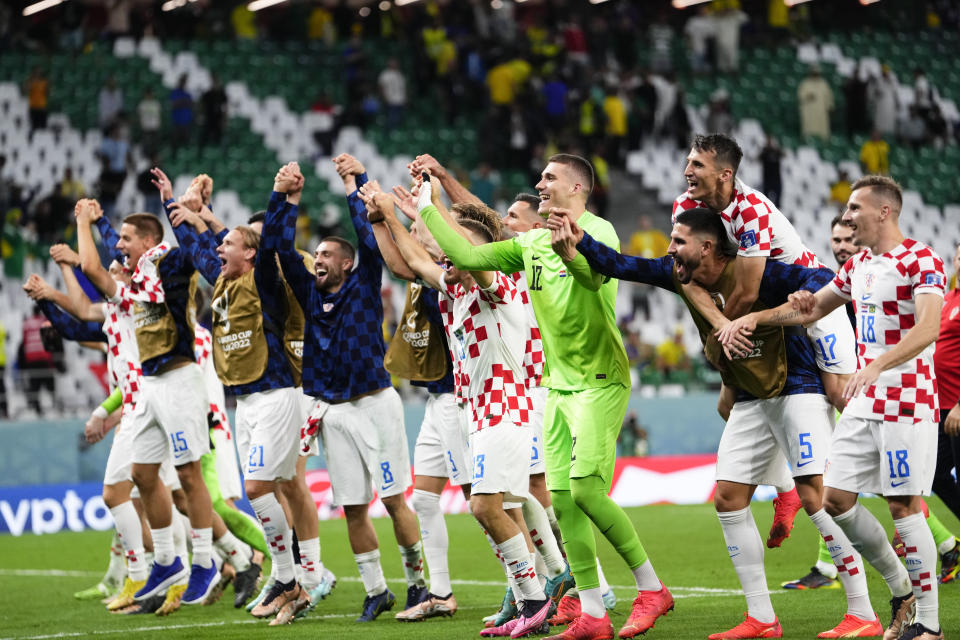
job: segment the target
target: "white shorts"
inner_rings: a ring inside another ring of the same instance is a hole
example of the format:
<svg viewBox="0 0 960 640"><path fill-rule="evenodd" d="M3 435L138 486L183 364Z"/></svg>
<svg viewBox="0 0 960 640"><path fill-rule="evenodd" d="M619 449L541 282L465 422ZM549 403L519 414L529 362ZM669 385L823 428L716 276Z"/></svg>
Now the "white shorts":
<svg viewBox="0 0 960 640"><path fill-rule="evenodd" d="M175 466L197 461L209 451L209 441L207 415L209 408L202 371L196 363L189 364L156 376L143 376L142 389L137 410L131 418L131 427L134 433L133 463L160 463L171 457Z"/></svg>
<svg viewBox="0 0 960 640"><path fill-rule="evenodd" d="M853 374L857 371L856 340L855 335L844 306L841 305L806 329L816 357L818 368L827 373L844 374Z"/></svg>
<svg viewBox="0 0 960 640"><path fill-rule="evenodd" d="M414 472L418 475L449 478L452 485L462 485L471 483L472 465L468 438L464 422L460 419L458 406L453 393L435 394L431 393L427 399L423 421L414 448Z"/></svg>
<svg viewBox="0 0 960 640"><path fill-rule="evenodd" d="M527 394L532 400L533 410L530 416L529 425L531 433L531 454L529 462L529 475L545 474L545 460L543 442L543 426L544 412L548 390L544 387L536 387L527 390Z"/></svg>
<svg viewBox="0 0 960 640"><path fill-rule="evenodd" d="M395 389L389 387L353 401L330 405L324 416L320 433L327 463L334 504L340 506L368 504L373 498L374 490L382 498L404 493L411 484L411 472L407 439L404 427L402 402Z"/></svg>
<svg viewBox="0 0 960 640"><path fill-rule="evenodd" d="M132 481L131 469L132 465L134 431L131 427L133 412L124 408L120 423L115 427L114 435L106 465L103 484L106 486L125 481Z"/></svg>
<svg viewBox="0 0 960 640"><path fill-rule="evenodd" d="M305 421L311 414L316 404L316 402L314 398L303 392L302 387L297 388L301 395L302 408ZM319 455L319 437L311 441L309 449L307 452L300 451L299 455L306 457Z"/></svg>
<svg viewBox="0 0 960 640"><path fill-rule="evenodd" d="M936 465L938 436L938 424L932 421L919 423L914 425L868 419L844 414L837 425L832 442L828 463L824 478L824 485L851 492L869 492L886 496L930 495Z"/></svg>
<svg viewBox="0 0 960 640"><path fill-rule="evenodd" d="M214 445L215 463L221 494L224 499L239 499L242 495L242 480L237 459L237 451L234 438L231 432L231 424L227 423L211 430L211 436Z"/></svg>
<svg viewBox="0 0 960 640"><path fill-rule="evenodd" d="M735 403L725 426L718 449L716 479L754 485L761 484L782 485L785 457L794 477L823 474L833 427L834 410L825 396L818 394L796 394Z"/></svg>
<svg viewBox="0 0 960 640"><path fill-rule="evenodd" d="M530 430L507 421L503 421L495 426L483 428L470 434L470 445L473 458L473 473L471 495L504 493L505 508L510 508L509 502L522 502L526 499L529 489L529 474L527 467L530 438Z"/></svg>
<svg viewBox="0 0 960 640"><path fill-rule="evenodd" d="M305 419L300 391L292 386L239 396L237 400L236 420L238 434L243 434L241 444L245 479L263 481L286 480L296 476L296 466L299 447L299 430Z"/></svg>

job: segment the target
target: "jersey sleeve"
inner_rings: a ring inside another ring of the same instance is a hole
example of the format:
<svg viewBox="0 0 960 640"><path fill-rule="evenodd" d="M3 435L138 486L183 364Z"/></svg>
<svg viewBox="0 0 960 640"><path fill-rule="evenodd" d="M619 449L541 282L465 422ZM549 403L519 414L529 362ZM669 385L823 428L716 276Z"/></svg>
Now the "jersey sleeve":
<svg viewBox="0 0 960 640"><path fill-rule="evenodd" d="M494 277L489 287L480 289L480 297L486 301L496 305L508 303L517 296L518 292L516 284L512 278L499 271L494 273Z"/></svg>
<svg viewBox="0 0 960 640"><path fill-rule="evenodd" d="M738 244L738 257L767 257L771 256L772 234L770 227L770 212L765 203L750 193L745 197L746 203L737 203L737 210L731 221L733 234Z"/></svg>
<svg viewBox="0 0 960 640"><path fill-rule="evenodd" d="M672 256L666 256L656 259L648 259L624 255L604 244L595 240L589 233L584 233L582 240L578 243L577 248L596 272L608 277L648 284L672 291L675 290L672 276L673 260Z"/></svg>
<svg viewBox="0 0 960 640"><path fill-rule="evenodd" d="M421 212L422 219L440 247L459 269L470 270L494 270L512 273L521 270L523 266L522 246L518 243L518 238L476 246L473 245L445 222L436 207L431 205Z"/></svg>
<svg viewBox="0 0 960 640"><path fill-rule="evenodd" d="M933 251L926 247L916 252L916 260L908 272L910 277L914 295L929 293L944 297L946 280L943 262Z"/></svg>
<svg viewBox="0 0 960 640"><path fill-rule="evenodd" d="M847 300L852 300L851 276L855 262L859 262L859 259L852 257L845 262L829 285L834 293Z"/></svg>
<svg viewBox="0 0 960 640"><path fill-rule="evenodd" d="M111 259L124 265L125 257L116 247L119 240L119 236L105 216L102 216L96 220L96 226L101 236L101 240Z"/></svg>

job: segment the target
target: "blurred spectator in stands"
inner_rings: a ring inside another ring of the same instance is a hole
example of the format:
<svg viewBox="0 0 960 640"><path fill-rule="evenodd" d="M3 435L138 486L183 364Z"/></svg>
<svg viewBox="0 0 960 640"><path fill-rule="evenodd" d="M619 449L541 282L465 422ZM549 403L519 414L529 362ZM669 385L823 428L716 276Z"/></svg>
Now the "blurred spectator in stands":
<svg viewBox="0 0 960 640"><path fill-rule="evenodd" d="M589 63L588 47L585 35L577 20L571 19L561 26L564 45L566 50L568 59L575 64L585 66Z"/></svg>
<svg viewBox="0 0 960 640"><path fill-rule="evenodd" d="M826 80L822 77L819 65L815 63L810 65L807 76L800 83L797 90L801 125L801 133L804 137L811 136L826 141L830 140L830 114L834 107L834 98L832 90Z"/></svg>
<svg viewBox="0 0 960 640"><path fill-rule="evenodd" d="M780 196L782 192L782 181L781 164L784 153L776 138L768 135L764 147L760 150L759 159L762 166L763 192L775 205L779 206Z"/></svg>
<svg viewBox="0 0 960 640"><path fill-rule="evenodd" d="M6 379L6 343L7 335L6 328L0 320L0 418L5 419L9 418Z"/></svg>
<svg viewBox="0 0 960 640"><path fill-rule="evenodd" d="M223 133L226 127L228 113L227 109L228 101L226 93L218 77L212 73L211 78L211 86L202 94L200 99L204 116L203 126L200 137L200 145L205 146L212 144L219 146L222 140Z"/></svg>
<svg viewBox="0 0 960 640"><path fill-rule="evenodd" d="M948 128L946 120L938 104L934 102L929 110L926 124L928 137L930 141L936 148L940 148L946 143L948 134Z"/></svg>
<svg viewBox="0 0 960 640"><path fill-rule="evenodd" d="M240 3L231 11L230 18L235 37L239 39L254 40L257 36L256 21L255 14L248 9L246 3Z"/></svg>
<svg viewBox="0 0 960 640"><path fill-rule="evenodd" d="M641 147L643 138L651 134L654 127L655 116L657 109L657 90L651 79L651 73L646 69L641 75L641 79L633 94L633 98L628 115L630 130L630 149L637 149Z"/></svg>
<svg viewBox="0 0 960 640"><path fill-rule="evenodd" d="M872 79L868 86L868 96L872 109L872 118L873 128L879 131L882 136L893 136L896 132L897 115L899 104L898 92L899 84L896 77L888 65L884 64L881 69L881 75Z"/></svg>
<svg viewBox="0 0 960 640"><path fill-rule="evenodd" d="M866 140L861 147L859 159L862 167L865 173L870 174L874 174L889 175L890 168L889 161L889 146L883 138L878 130L874 129L870 139Z"/></svg>
<svg viewBox="0 0 960 640"><path fill-rule="evenodd" d="M542 88L542 93L547 124L553 131L560 132L565 128L567 121L567 111L568 87L559 74L553 73Z"/></svg>
<svg viewBox="0 0 960 640"><path fill-rule="evenodd" d="M158 189L153 184L153 175L150 170L160 165L159 158L155 155L151 155L149 163L146 166L137 176L136 183L137 190L143 198L143 211L151 213L158 216L162 216L163 208Z"/></svg>
<svg viewBox="0 0 960 640"><path fill-rule="evenodd" d="M344 80L347 90L348 102L352 103L360 101L367 83L366 66L368 58L366 47L361 31L354 30L349 40L343 49L342 56Z"/></svg>
<svg viewBox="0 0 960 640"><path fill-rule="evenodd" d="M75 178L71 166L65 169L64 175L57 188L57 192L59 197L69 202L74 203L78 200L85 197L86 192L83 183L79 180ZM71 211L74 205L71 204Z"/></svg>
<svg viewBox="0 0 960 640"><path fill-rule="evenodd" d="M923 69L918 67L914 71L914 97L913 106L915 106L921 118L926 120L931 109L934 103L934 97L932 88L926 75Z"/></svg>
<svg viewBox="0 0 960 640"><path fill-rule="evenodd" d="M868 129L868 82L862 65L859 61L854 70L844 83L843 89L846 106L846 128L848 137L858 133L865 133Z"/></svg>
<svg viewBox="0 0 960 640"><path fill-rule="evenodd" d="M618 436L618 455L626 457L632 456L637 457L646 457L649 453L648 433L639 423L637 415L635 411L630 411L626 416Z"/></svg>
<svg viewBox="0 0 960 640"><path fill-rule="evenodd" d="M844 210L852 192L850 176L846 170L840 169L838 173L838 179L830 186L830 202L837 205Z"/></svg>
<svg viewBox="0 0 960 640"><path fill-rule="evenodd" d="M730 111L730 97L728 91L722 87L716 90L711 94L706 121L706 130L712 133L720 133L731 136L734 124L733 117Z"/></svg>
<svg viewBox="0 0 960 640"><path fill-rule="evenodd" d="M114 123L108 130L101 143L99 154L103 164L100 180L98 197L104 214L108 219L113 218L116 206L116 201L121 191L126 178L127 172L132 163L132 155L129 143L123 135L118 124Z"/></svg>
<svg viewBox="0 0 960 640"><path fill-rule="evenodd" d="M105 34L108 39L112 40L118 37L130 34L130 18L131 4L130 0L109 0L106 2L107 16L107 22ZM101 124L102 127L106 125Z"/></svg>
<svg viewBox="0 0 960 640"><path fill-rule="evenodd" d="M179 79L177 87L170 91L169 98L171 110L172 134L172 141L175 146L183 146L189 142L194 121L194 107L193 96L186 90L187 74L182 74Z"/></svg>
<svg viewBox="0 0 960 640"><path fill-rule="evenodd" d="M34 67L25 85L25 89L28 99L30 126L30 139L36 129L45 129L47 125L49 103L49 81L40 67Z"/></svg>
<svg viewBox="0 0 960 640"><path fill-rule="evenodd" d="M387 119L386 124L388 129L396 128L402 124L407 101L407 94L406 79L396 58L390 58L387 67L379 74L378 84L383 101L386 106Z"/></svg>
<svg viewBox="0 0 960 640"><path fill-rule="evenodd" d="M493 170L489 163L481 161L477 166L475 170L469 174L470 191L490 207L494 206L496 195L500 185L501 179L499 173Z"/></svg>
<svg viewBox="0 0 960 640"><path fill-rule="evenodd" d="M606 159L606 150L601 142L594 146L593 151L589 159L593 165L595 176L594 187L589 197L589 210L600 217L605 217L608 207L608 198L611 179L610 174L609 165Z"/></svg>
<svg viewBox="0 0 960 640"><path fill-rule="evenodd" d="M725 0L720 4L722 8L714 14L714 21L716 45L716 67L721 72L736 72L739 68L740 30L748 20L747 14L740 10L738 0Z"/></svg>
<svg viewBox="0 0 960 640"><path fill-rule="evenodd" d="M486 83L489 93L489 99L491 104L498 109L505 109L514 101L516 93L516 89L513 71L508 62L502 62L494 66L487 72Z"/></svg>
<svg viewBox="0 0 960 640"><path fill-rule="evenodd" d="M137 107L137 114L140 133L140 143L148 154L155 150L159 142L159 138L162 121L161 105L154 95L153 90L149 87L144 90L143 96Z"/></svg>
<svg viewBox="0 0 960 640"><path fill-rule="evenodd" d="M673 137L675 144L678 149L689 148L691 137L691 126L685 96L685 91L681 88L676 88L673 101L673 107L668 116L665 133Z"/></svg>
<svg viewBox="0 0 960 640"><path fill-rule="evenodd" d="M927 142L927 132L926 123L920 112L919 108L915 105L910 105L905 115L899 119L897 127L898 134L898 138L900 142L915 149Z"/></svg>
<svg viewBox="0 0 960 640"><path fill-rule="evenodd" d="M614 86L608 86L603 103L605 141L609 156L617 167L623 167L625 163L627 150L627 135L628 131L627 118L627 104Z"/></svg>
<svg viewBox="0 0 960 640"><path fill-rule="evenodd" d="M661 10L656 20L648 29L649 55L649 63L654 72L665 74L673 71L673 61L672 52L674 33L673 27L669 24L667 10Z"/></svg>
<svg viewBox="0 0 960 640"><path fill-rule="evenodd" d="M7 161L6 155L0 154L0 216L4 216L12 204L13 197L13 193L15 185L13 181L5 172Z"/></svg>
<svg viewBox="0 0 960 640"><path fill-rule="evenodd" d="M336 27L333 20L333 15L329 10L322 6L316 6L311 11L307 21L307 38L313 40L323 40L327 45L331 45L335 44L337 36Z"/></svg>
<svg viewBox="0 0 960 640"><path fill-rule="evenodd" d="M53 397L55 393L55 376L58 368L62 367L62 341L59 350L59 364L55 359L56 346L49 339L46 346L43 334L43 327L49 325L38 306L34 305L30 316L23 320L21 342L18 350L17 367L25 388L28 407L40 415L40 393L42 389L47 389ZM54 352L47 349L48 345Z"/></svg>
<svg viewBox="0 0 960 640"><path fill-rule="evenodd" d="M123 91L117 84L114 75L110 74L107 78L106 83L99 91L98 100L98 120L100 128L105 131L114 121L119 113L124 109L124 98Z"/></svg>
<svg viewBox="0 0 960 640"><path fill-rule="evenodd" d="M381 103L377 92L371 84L366 84L363 88L362 97L360 103L360 108L361 120L360 124L361 128L365 129L374 124L375 120L381 111Z"/></svg>
<svg viewBox="0 0 960 640"><path fill-rule="evenodd" d="M688 19L683 30L687 43L690 67L692 72L698 74L710 72L711 66L708 57L708 43L715 38L715 23L708 6L702 5L695 14Z"/></svg>
<svg viewBox="0 0 960 640"><path fill-rule="evenodd" d="M326 94L320 94L311 106L312 136L320 149L320 153L324 156L332 156L332 149L338 128L338 117L342 109L339 105L335 104Z"/></svg>
<svg viewBox="0 0 960 640"><path fill-rule="evenodd" d="M625 252L629 255L650 259L659 258L666 255L670 242L666 234L654 227L650 216L646 214L640 214L637 219L637 229L631 235Z"/></svg>
<svg viewBox="0 0 960 640"><path fill-rule="evenodd" d="M692 364L683 341L683 326L677 325L671 338L667 339L657 346L656 351L655 366L663 375L668 377L672 372L679 371L688 372L692 370Z"/></svg>
<svg viewBox="0 0 960 640"><path fill-rule="evenodd" d="M511 105L508 133L508 140L507 147L509 151L507 166L514 168L521 169L525 167L531 153L531 146L535 137L534 127L528 114L520 102Z"/></svg>

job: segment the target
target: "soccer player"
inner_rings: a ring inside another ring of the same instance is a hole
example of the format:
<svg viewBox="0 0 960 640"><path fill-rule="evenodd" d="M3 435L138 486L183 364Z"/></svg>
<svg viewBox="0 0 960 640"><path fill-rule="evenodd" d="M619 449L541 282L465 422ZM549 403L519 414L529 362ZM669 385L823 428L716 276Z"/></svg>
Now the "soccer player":
<svg viewBox="0 0 960 640"><path fill-rule="evenodd" d="M631 638L652 628L657 618L673 608L673 598L657 576L625 512L608 497L615 461L615 444L629 397L629 368L614 314L617 283L594 272L582 257L568 264L552 251L548 229L533 230L512 239L478 246L472 245L444 222L437 212L427 208L421 218L456 268L468 270L497 270L507 273L525 271L545 353L543 385L549 389L544 421L544 439L547 483L558 518L571 570L579 590L582 613L561 638L609 638L613 628L605 610L596 569L596 546L592 524L605 535L633 572L638 591L629 619L618 635L622 638ZM542 216L554 209L571 211L571 217L601 241L616 247L620 245L611 224L586 211L586 203L593 184L593 169L589 162L579 156L560 154L551 157L537 186L541 200L539 210Z"/></svg>
<svg viewBox="0 0 960 640"><path fill-rule="evenodd" d="M386 222L408 266L441 295L440 306L455 371L454 376L461 419L467 419L473 474L470 503L473 515L494 542L521 603L519 617L483 630L480 635L522 637L545 626L551 603L543 591L533 565L533 547L522 534L526 527L518 508L528 495L529 421L534 406L526 391L522 361L529 330L519 291L512 279L502 273L486 271L460 272L446 261L442 268L409 235L393 214L394 200L385 194L370 195L371 219ZM496 214L483 205L463 203L453 205L460 218L458 223L471 242L482 244L492 241L499 229L491 229L491 222L499 222ZM421 183L417 210L435 209L439 199L431 203L432 185L428 180Z"/></svg>
<svg viewBox="0 0 960 640"><path fill-rule="evenodd" d="M410 464L401 402L383 366L384 346L381 327L383 319L381 296L382 264L364 206L357 193L357 185L366 182L366 175L344 174L344 183L352 219L360 241L359 251L340 237L326 237L316 249L313 275L306 268L294 247L297 204L286 200L286 205L268 213L263 228L263 246L277 250L284 276L306 316L302 379L304 391L316 399L316 406L308 419L311 431L318 432L325 450L335 503L344 506L350 542L367 595L358 622L369 622L394 605L395 597L387 587L380 563L377 537L369 518L368 505L372 498L371 483L375 480L378 494L394 523L394 532L403 557L410 607L427 596L416 518L402 497L410 482Z"/></svg>
<svg viewBox="0 0 960 640"><path fill-rule="evenodd" d="M730 240L738 247L737 286L727 301L723 313L719 312L705 292L689 284L687 295L718 330L724 327L730 320L746 313L757 296L757 289L767 259L809 266L821 266L817 256L806 248L791 223L764 194L744 184L736 175L743 153L735 140L723 134L695 136L684 173L689 189L674 200L673 215L690 208L704 207L717 211L724 222ZM841 311L837 311L807 330L813 344L827 396L838 410L843 410L842 391L847 376L855 371L854 336ZM768 547L778 547L788 535L800 505L793 487L777 485L779 496L774 500L775 516L767 542ZM732 401L732 392L722 389L718 409L724 418ZM717 349L716 340L710 336L707 345L707 352Z"/></svg>
<svg viewBox="0 0 960 640"><path fill-rule="evenodd" d="M726 351L741 351L750 347L749 334L759 325L807 325L852 300L857 312L859 368L842 393L849 401L834 432L824 483L826 510L884 578L892 594L892 617L884 637L933 640L940 637L935 543L922 514L921 495L930 493L936 462L937 387L933 365L934 342L938 334L946 278L941 259L928 247L902 234L898 224L903 195L898 184L886 176L865 176L854 183L843 218L852 225L855 242L867 249L849 259L831 283L816 293L794 292L786 304L734 320L718 336ZM861 490L883 495L906 548L906 570L887 542L882 526L856 499Z"/></svg>
<svg viewBox="0 0 960 640"><path fill-rule="evenodd" d="M714 500L729 553L747 599L748 611L746 621L726 632L711 635L710 639L779 637L782 632L767 591L763 560L763 547L749 505L755 486L778 479L786 455L806 510L843 572L849 611L840 624L819 638L875 636L883 630L869 602L861 559L842 532L822 508L822 477L834 411L823 391L810 343L800 331L787 336L779 328L767 331L757 342L757 347L744 356L714 363L721 369L725 384L737 392L718 450L717 485ZM679 293L689 308L705 342L712 325L686 296L683 285L695 281L722 305L735 287L736 260L740 259L728 244L722 222L714 211L697 208L678 213L667 257L653 259L624 256L592 239L564 216L553 215L548 222L554 237L554 246L569 261L578 250L598 272L608 276L642 282ZM766 308L783 302L796 287L816 291L835 275L827 268L814 269L770 261L765 266L754 308Z"/></svg>
<svg viewBox="0 0 960 640"><path fill-rule="evenodd" d="M130 285L96 276L102 269L88 227L97 224L104 238L110 223L91 206L78 210L78 235L89 240L80 245L81 267L107 299L128 309L134 315L136 336L144 375L141 396L142 409L135 414L131 427L135 431L132 475L141 495L154 542L155 562L145 586L134 595L137 600L144 600L181 581L189 571L174 553L171 499L159 479L160 463L171 457L187 498L186 507L193 532L193 559L188 585L181 600L185 604L201 604L217 585L220 570L212 550L213 513L210 496L202 477L199 458L210 449L206 423L207 403L200 370L193 357L193 330L187 319L196 272L184 252L163 242L163 229L158 219L150 214L133 214L124 219L116 248L125 255L132 272ZM174 203L168 180L160 192L166 208ZM168 402L171 397L179 398L177 403Z"/></svg>

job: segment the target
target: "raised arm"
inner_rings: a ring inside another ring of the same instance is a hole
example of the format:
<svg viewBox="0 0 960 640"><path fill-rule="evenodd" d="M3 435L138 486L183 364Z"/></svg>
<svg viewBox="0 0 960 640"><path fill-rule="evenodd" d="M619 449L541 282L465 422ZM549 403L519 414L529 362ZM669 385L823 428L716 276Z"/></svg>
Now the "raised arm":
<svg viewBox="0 0 960 640"><path fill-rule="evenodd" d="M417 156L410 166L411 173L415 178L425 171L437 178L453 204L464 203L484 204L480 198L473 194L467 189L431 155L423 154Z"/></svg>
<svg viewBox="0 0 960 640"><path fill-rule="evenodd" d="M267 207L263 228L262 247L277 253L285 280L289 284L302 308L306 309L309 302L311 290L314 286L315 278L306 268L300 255L295 248L297 206L302 188L303 180L296 163L290 163L277 174L272 192Z"/></svg>
<svg viewBox="0 0 960 640"><path fill-rule="evenodd" d="M50 255L60 267L67 291L64 301L54 299L57 304L70 313L81 320L103 322L104 318L103 307L99 304L94 304L83 290L76 276L75 269L80 267L80 256L65 244L57 244L50 247Z"/></svg>
<svg viewBox="0 0 960 640"><path fill-rule="evenodd" d="M436 289L443 289L443 269L433 261L429 254L412 238L406 228L397 218L394 211L394 201L390 195L380 192L365 194L370 220L374 228L386 226L392 237L391 243L395 244L404 263L411 272L422 279L430 286Z"/></svg>
<svg viewBox="0 0 960 640"><path fill-rule="evenodd" d="M382 260L374 232L367 218L366 207L359 194L359 188L369 182L364 167L357 159L348 154L341 154L333 159L338 173L343 181L350 216L358 238L359 268L367 268L373 266L365 263ZM364 260L364 253L369 257Z"/></svg>
<svg viewBox="0 0 960 640"><path fill-rule="evenodd" d="M181 249L186 252L197 271L211 284L215 283L221 272L221 262L216 250L218 244L213 233L196 213L189 210L188 206L178 202L170 201L165 208L168 216Z"/></svg>
<svg viewBox="0 0 960 640"><path fill-rule="evenodd" d="M47 289L36 285L33 280L35 278L45 284L40 277L33 274L24 287L28 293L37 303L43 313L60 334L67 339L79 342L107 342L106 336L102 331L99 323L90 321L85 322L78 319L68 313L55 303L51 297L44 297L54 290L47 285Z"/></svg>
<svg viewBox="0 0 960 640"><path fill-rule="evenodd" d="M113 297L117 289L117 284L102 264L94 242L90 228L92 224L104 225L98 221L103 220L102 211L95 200L80 200L75 207L75 213L77 220L77 227L78 245L81 268L84 274L99 291L107 298ZM124 257L121 253L119 262L123 262Z"/></svg>
<svg viewBox="0 0 960 640"><path fill-rule="evenodd" d="M412 281L416 280L417 275L405 261L390 230L379 213L377 205L373 201L378 194L383 194L390 200L389 209L393 209L393 201L390 196L382 192L376 180L367 184L359 189L360 196L366 206L367 216L377 242L380 254L388 268L394 276L404 280ZM382 206L387 207L386 199Z"/></svg>

